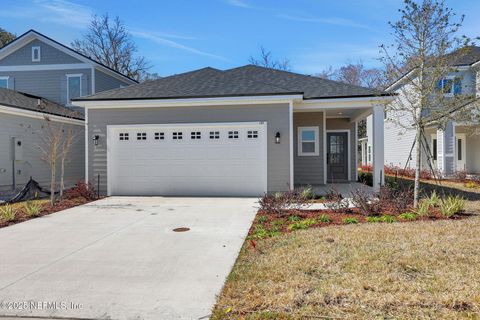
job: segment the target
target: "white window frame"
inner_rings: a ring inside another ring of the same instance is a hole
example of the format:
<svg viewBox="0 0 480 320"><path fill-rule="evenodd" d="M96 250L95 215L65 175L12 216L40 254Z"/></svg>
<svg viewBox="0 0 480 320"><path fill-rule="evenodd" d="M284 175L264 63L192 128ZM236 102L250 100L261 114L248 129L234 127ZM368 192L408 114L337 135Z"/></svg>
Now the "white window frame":
<svg viewBox="0 0 480 320"><path fill-rule="evenodd" d="M461 78L460 78L456 76L445 76L440 80L442 83L442 85L441 89L445 97L451 97L455 96L455 82L458 78L461 84ZM445 80L450 80L452 81L451 90L450 92L443 92L444 83L443 82Z"/></svg>
<svg viewBox="0 0 480 320"><path fill-rule="evenodd" d="M32 46L32 62L40 62L41 60L41 47L39 46ZM35 51L37 51L38 49L38 57L39 58L35 59Z"/></svg>
<svg viewBox="0 0 480 320"><path fill-rule="evenodd" d="M319 156L319 127L317 126L311 126L309 127L299 127L297 128L298 132L297 131L298 139L297 148L298 156ZM314 142L314 151L312 152L303 152L302 147L302 142ZM314 131L315 136L315 140L309 140L303 141L302 138L302 132L304 131Z"/></svg>
<svg viewBox="0 0 480 320"><path fill-rule="evenodd" d="M0 76L0 80L6 80L7 82L7 87L5 88L10 89L9 86L9 76Z"/></svg>
<svg viewBox="0 0 480 320"><path fill-rule="evenodd" d="M69 96L69 82L70 78L79 77L80 79L79 83L80 85L80 98L82 95L82 78L83 74L68 74L66 75L67 79L67 83L66 87L67 93L66 91L67 103L69 105L71 105L71 100Z"/></svg>

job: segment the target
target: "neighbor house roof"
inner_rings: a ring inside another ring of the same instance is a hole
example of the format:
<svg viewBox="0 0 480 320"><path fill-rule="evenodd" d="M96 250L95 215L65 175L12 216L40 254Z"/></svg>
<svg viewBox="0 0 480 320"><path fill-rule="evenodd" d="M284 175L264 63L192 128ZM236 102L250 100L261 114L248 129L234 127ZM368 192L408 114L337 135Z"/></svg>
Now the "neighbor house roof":
<svg viewBox="0 0 480 320"><path fill-rule="evenodd" d="M107 66L102 63L71 48L41 33L35 30L31 29L0 48L0 60L5 55L11 54L11 51L15 51L17 46L21 47L25 44L21 43L25 38L30 42L29 38L36 38L41 40L49 44L68 52L72 56L79 58L84 61L87 60L104 71L112 73L132 83L137 83L139 82Z"/></svg>
<svg viewBox="0 0 480 320"><path fill-rule="evenodd" d="M247 65L242 67L225 70L220 70L209 67L189 72L162 78L123 88L115 89L76 99L76 101L101 100L165 99L192 98L225 97L298 94L303 95L304 99L316 99L350 97L364 97L389 95L385 92L361 87L301 74L261 67L253 65Z"/></svg>
<svg viewBox="0 0 480 320"><path fill-rule="evenodd" d="M61 105L41 97L9 89L0 88L0 106L4 106L43 113L46 114L61 116L73 119L84 120L84 116L81 114Z"/></svg>

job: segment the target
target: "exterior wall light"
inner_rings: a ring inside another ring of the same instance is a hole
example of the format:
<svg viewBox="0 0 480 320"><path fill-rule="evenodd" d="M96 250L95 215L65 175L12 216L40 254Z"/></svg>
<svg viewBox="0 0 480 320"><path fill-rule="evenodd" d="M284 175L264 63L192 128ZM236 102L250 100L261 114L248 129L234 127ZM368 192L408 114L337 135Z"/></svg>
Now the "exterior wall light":
<svg viewBox="0 0 480 320"><path fill-rule="evenodd" d="M280 144L280 132L276 132L275 137L275 142L276 144Z"/></svg>
<svg viewBox="0 0 480 320"><path fill-rule="evenodd" d="M92 139L94 143L95 146L99 145L98 144L99 139L99 135L94 135Z"/></svg>

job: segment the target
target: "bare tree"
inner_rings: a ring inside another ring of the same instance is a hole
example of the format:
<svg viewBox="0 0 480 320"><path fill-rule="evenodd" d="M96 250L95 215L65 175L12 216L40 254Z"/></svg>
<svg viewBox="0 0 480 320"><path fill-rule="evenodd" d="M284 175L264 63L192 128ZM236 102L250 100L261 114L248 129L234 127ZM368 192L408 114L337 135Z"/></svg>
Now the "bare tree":
<svg viewBox="0 0 480 320"><path fill-rule="evenodd" d="M15 39L16 37L16 35L7 31L4 29L0 27L0 48L4 46Z"/></svg>
<svg viewBox="0 0 480 320"><path fill-rule="evenodd" d="M383 88L385 81L385 75L383 70L379 68L366 68L362 61L355 63L349 62L339 68L335 69L331 66L319 73L314 75L321 78L333 80L353 85L361 86L371 88L379 89Z"/></svg>
<svg viewBox="0 0 480 320"><path fill-rule="evenodd" d="M127 76L141 81L151 67L145 57L137 55L138 50L130 35L126 29L124 24L117 15L112 21L107 13L101 16L94 15L91 21L87 32L84 34L82 39L78 39L71 43L72 48Z"/></svg>
<svg viewBox="0 0 480 320"><path fill-rule="evenodd" d="M466 44L468 39L456 35L463 22L463 16L457 17L452 9L448 8L443 0L423 0L418 3L411 0L405 0L404 8L399 10L401 15L398 21L390 24L394 41L390 46L382 45L383 55L382 60L396 79L401 79L402 83L399 89L397 98L389 105L387 110L389 115L394 115L387 119L402 128L416 131L415 146L415 164L414 205L417 206L419 201L421 160L422 148L426 147L424 136L424 128L435 120L440 128L448 119L446 115L466 104L466 100L471 100L471 96L459 95L454 97L445 95L445 87L439 87L439 82L452 72L456 70L454 60L460 58L462 50L457 50ZM406 66L412 66L411 70L405 74ZM455 50L455 55L449 54ZM453 82L447 84L454 86Z"/></svg>
<svg viewBox="0 0 480 320"><path fill-rule="evenodd" d="M70 126L63 130L63 135L60 152L60 163L61 167L60 174L60 198L64 197L63 196L63 192L65 188L64 180L65 170L65 165L69 160L69 155L72 147L75 141L75 134L73 128Z"/></svg>
<svg viewBox="0 0 480 320"><path fill-rule="evenodd" d="M255 65L275 69L286 71L291 71L290 61L285 58L279 59L274 57L271 52L266 49L262 46L260 48L260 55L257 57L252 56L248 59L249 63Z"/></svg>
<svg viewBox="0 0 480 320"><path fill-rule="evenodd" d="M53 205L55 202L56 178L57 162L60 155L60 150L62 142L63 130L63 125L59 123L54 123L48 116L44 116L44 123L39 134L42 142L38 145L41 155L41 159L46 162L49 166L50 170L50 203Z"/></svg>

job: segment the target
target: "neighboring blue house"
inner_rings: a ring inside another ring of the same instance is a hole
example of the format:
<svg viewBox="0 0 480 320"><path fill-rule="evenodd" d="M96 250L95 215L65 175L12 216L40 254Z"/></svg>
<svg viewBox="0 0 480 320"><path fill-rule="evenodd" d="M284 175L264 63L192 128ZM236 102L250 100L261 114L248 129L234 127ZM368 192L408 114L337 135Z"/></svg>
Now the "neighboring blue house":
<svg viewBox="0 0 480 320"><path fill-rule="evenodd" d="M85 122L82 115L71 111L84 111L71 104L72 99L108 90L127 86L137 82L105 66L34 30L30 30L0 49L0 120L0 190L11 189L24 184L31 176L42 184L47 186L49 179L49 169L46 163L40 159L39 148L46 115L57 125L74 126L76 134L75 144L71 153L71 158L67 165L67 181L71 184L84 178L85 167L84 156ZM45 108L46 105L55 107Z"/></svg>

